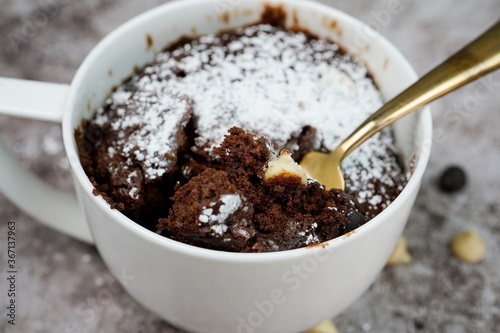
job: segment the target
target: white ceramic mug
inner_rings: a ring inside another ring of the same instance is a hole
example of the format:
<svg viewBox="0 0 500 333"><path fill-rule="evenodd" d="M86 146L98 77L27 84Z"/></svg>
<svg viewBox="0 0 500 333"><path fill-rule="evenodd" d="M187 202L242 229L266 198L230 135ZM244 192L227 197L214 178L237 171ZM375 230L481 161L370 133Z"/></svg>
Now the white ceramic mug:
<svg viewBox="0 0 500 333"><path fill-rule="evenodd" d="M0 78L0 112L39 119L62 122L65 149L70 162L78 200L54 190L23 169L4 149L0 149L0 188L6 196L27 212L54 228L87 242L93 242L110 270L122 283L125 289L140 303L174 325L192 332L259 332L286 333L303 331L341 312L362 295L380 273L403 230L418 191L428 159L431 139L431 119L428 109L411 115L395 124L394 130L406 164L413 158L416 162L412 177L398 198L377 217L348 235L329 241L327 245L272 253L248 254L219 252L187 245L161 236L140 226L109 206L101 197L92 194L93 187L80 164L74 138L74 129L101 105L112 88L133 72L133 68L152 61L156 53L182 36L211 33L256 22L266 4L283 5L291 25L293 20L319 36L335 40L366 63L386 99L390 98L417 79L416 74L400 53L387 41L366 25L339 11L315 2L295 0L185 0L166 4L136 17L114 31L98 44L83 62L70 86Z"/></svg>

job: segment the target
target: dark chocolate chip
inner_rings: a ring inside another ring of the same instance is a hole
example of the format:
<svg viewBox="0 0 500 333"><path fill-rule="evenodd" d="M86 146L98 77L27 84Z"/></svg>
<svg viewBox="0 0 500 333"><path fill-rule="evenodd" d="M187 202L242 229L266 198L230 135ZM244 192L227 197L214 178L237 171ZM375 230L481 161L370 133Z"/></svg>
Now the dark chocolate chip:
<svg viewBox="0 0 500 333"><path fill-rule="evenodd" d="M439 180L439 185L440 189L444 192L450 193L459 191L465 186L466 182L466 175L463 169L457 166L450 166L443 172Z"/></svg>
<svg viewBox="0 0 500 333"><path fill-rule="evenodd" d="M346 226L345 232L349 232L352 231L365 223L365 219L363 215L357 211L353 210L348 213L347 217L348 217L350 221Z"/></svg>

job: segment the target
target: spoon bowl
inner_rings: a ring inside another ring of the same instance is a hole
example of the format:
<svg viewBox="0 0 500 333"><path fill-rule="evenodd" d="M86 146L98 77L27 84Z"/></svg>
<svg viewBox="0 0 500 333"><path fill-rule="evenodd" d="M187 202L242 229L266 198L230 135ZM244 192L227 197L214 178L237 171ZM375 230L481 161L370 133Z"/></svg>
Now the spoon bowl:
<svg viewBox="0 0 500 333"><path fill-rule="evenodd" d="M330 153L325 153L313 151L306 154L301 161L300 165L305 169L309 178L321 179L321 183L328 187L327 189L334 188L344 190L345 188L345 183L341 168L341 164L343 157L340 150L335 150ZM327 170L324 169L326 165Z"/></svg>

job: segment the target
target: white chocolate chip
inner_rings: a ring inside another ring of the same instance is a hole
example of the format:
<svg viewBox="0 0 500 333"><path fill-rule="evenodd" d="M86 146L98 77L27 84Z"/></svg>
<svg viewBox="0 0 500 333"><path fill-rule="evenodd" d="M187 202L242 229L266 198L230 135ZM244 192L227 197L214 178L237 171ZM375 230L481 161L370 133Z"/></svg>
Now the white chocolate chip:
<svg viewBox="0 0 500 333"><path fill-rule="evenodd" d="M276 177L292 177L299 178L302 184L305 186L307 185L307 176L305 170L298 164L293 160L288 150L284 149L280 152L280 156L276 160L268 161L268 166L265 172L264 177L264 181L267 181Z"/></svg>
<svg viewBox="0 0 500 333"><path fill-rule="evenodd" d="M470 263L476 263L481 261L485 258L487 249L484 241L477 233L470 231L457 234L453 239L451 243L451 251L454 256L463 261Z"/></svg>
<svg viewBox="0 0 500 333"><path fill-rule="evenodd" d="M396 246L387 263L387 265L409 264L412 260L412 258L409 252L408 251L406 239L404 236L401 236L396 245Z"/></svg>
<svg viewBox="0 0 500 333"><path fill-rule="evenodd" d="M306 332L309 333L338 333L338 331L336 327L332 321L328 320L323 322L317 326Z"/></svg>
<svg viewBox="0 0 500 333"><path fill-rule="evenodd" d="M341 87L345 87L352 93L356 92L356 88L355 84L352 80L347 74L340 70L334 67L329 66L326 70L323 76L323 80L326 84L331 85L336 85Z"/></svg>

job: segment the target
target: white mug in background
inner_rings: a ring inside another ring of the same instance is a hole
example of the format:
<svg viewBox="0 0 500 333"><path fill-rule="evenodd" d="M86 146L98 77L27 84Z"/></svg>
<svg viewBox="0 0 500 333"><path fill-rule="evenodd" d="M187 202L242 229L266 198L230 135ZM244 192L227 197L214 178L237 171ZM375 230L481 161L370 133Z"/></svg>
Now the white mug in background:
<svg viewBox="0 0 500 333"><path fill-rule="evenodd" d="M221 16L219 0L183 0L162 5L130 20L103 39L84 60L70 85L55 84L0 78L0 113L58 122L62 121L64 145L70 164L78 200L58 192L24 169L0 146L0 189L9 199L35 218L60 231L95 245L109 269L122 283L124 288L140 303L174 325L192 332L259 332L286 333L303 331L343 311L364 293L382 270L404 227L418 191L428 160L432 131L431 117L428 108L400 120L393 128L407 167L414 158L413 174L406 187L394 202L375 218L348 235L329 241L326 245L272 253L230 253L199 248L172 240L145 229L108 205L102 197L93 195L93 187L80 164L73 134L83 119L89 119L110 93L111 89L132 73L134 68L152 62L155 54L182 36L207 34L238 27L258 21L265 5L282 6L288 15L288 24L296 23L323 38L329 38L344 46L348 52L357 55L368 67L385 98L390 98L417 79L415 72L394 46L366 25L335 9L312 1L290 0L239 0Z"/></svg>

